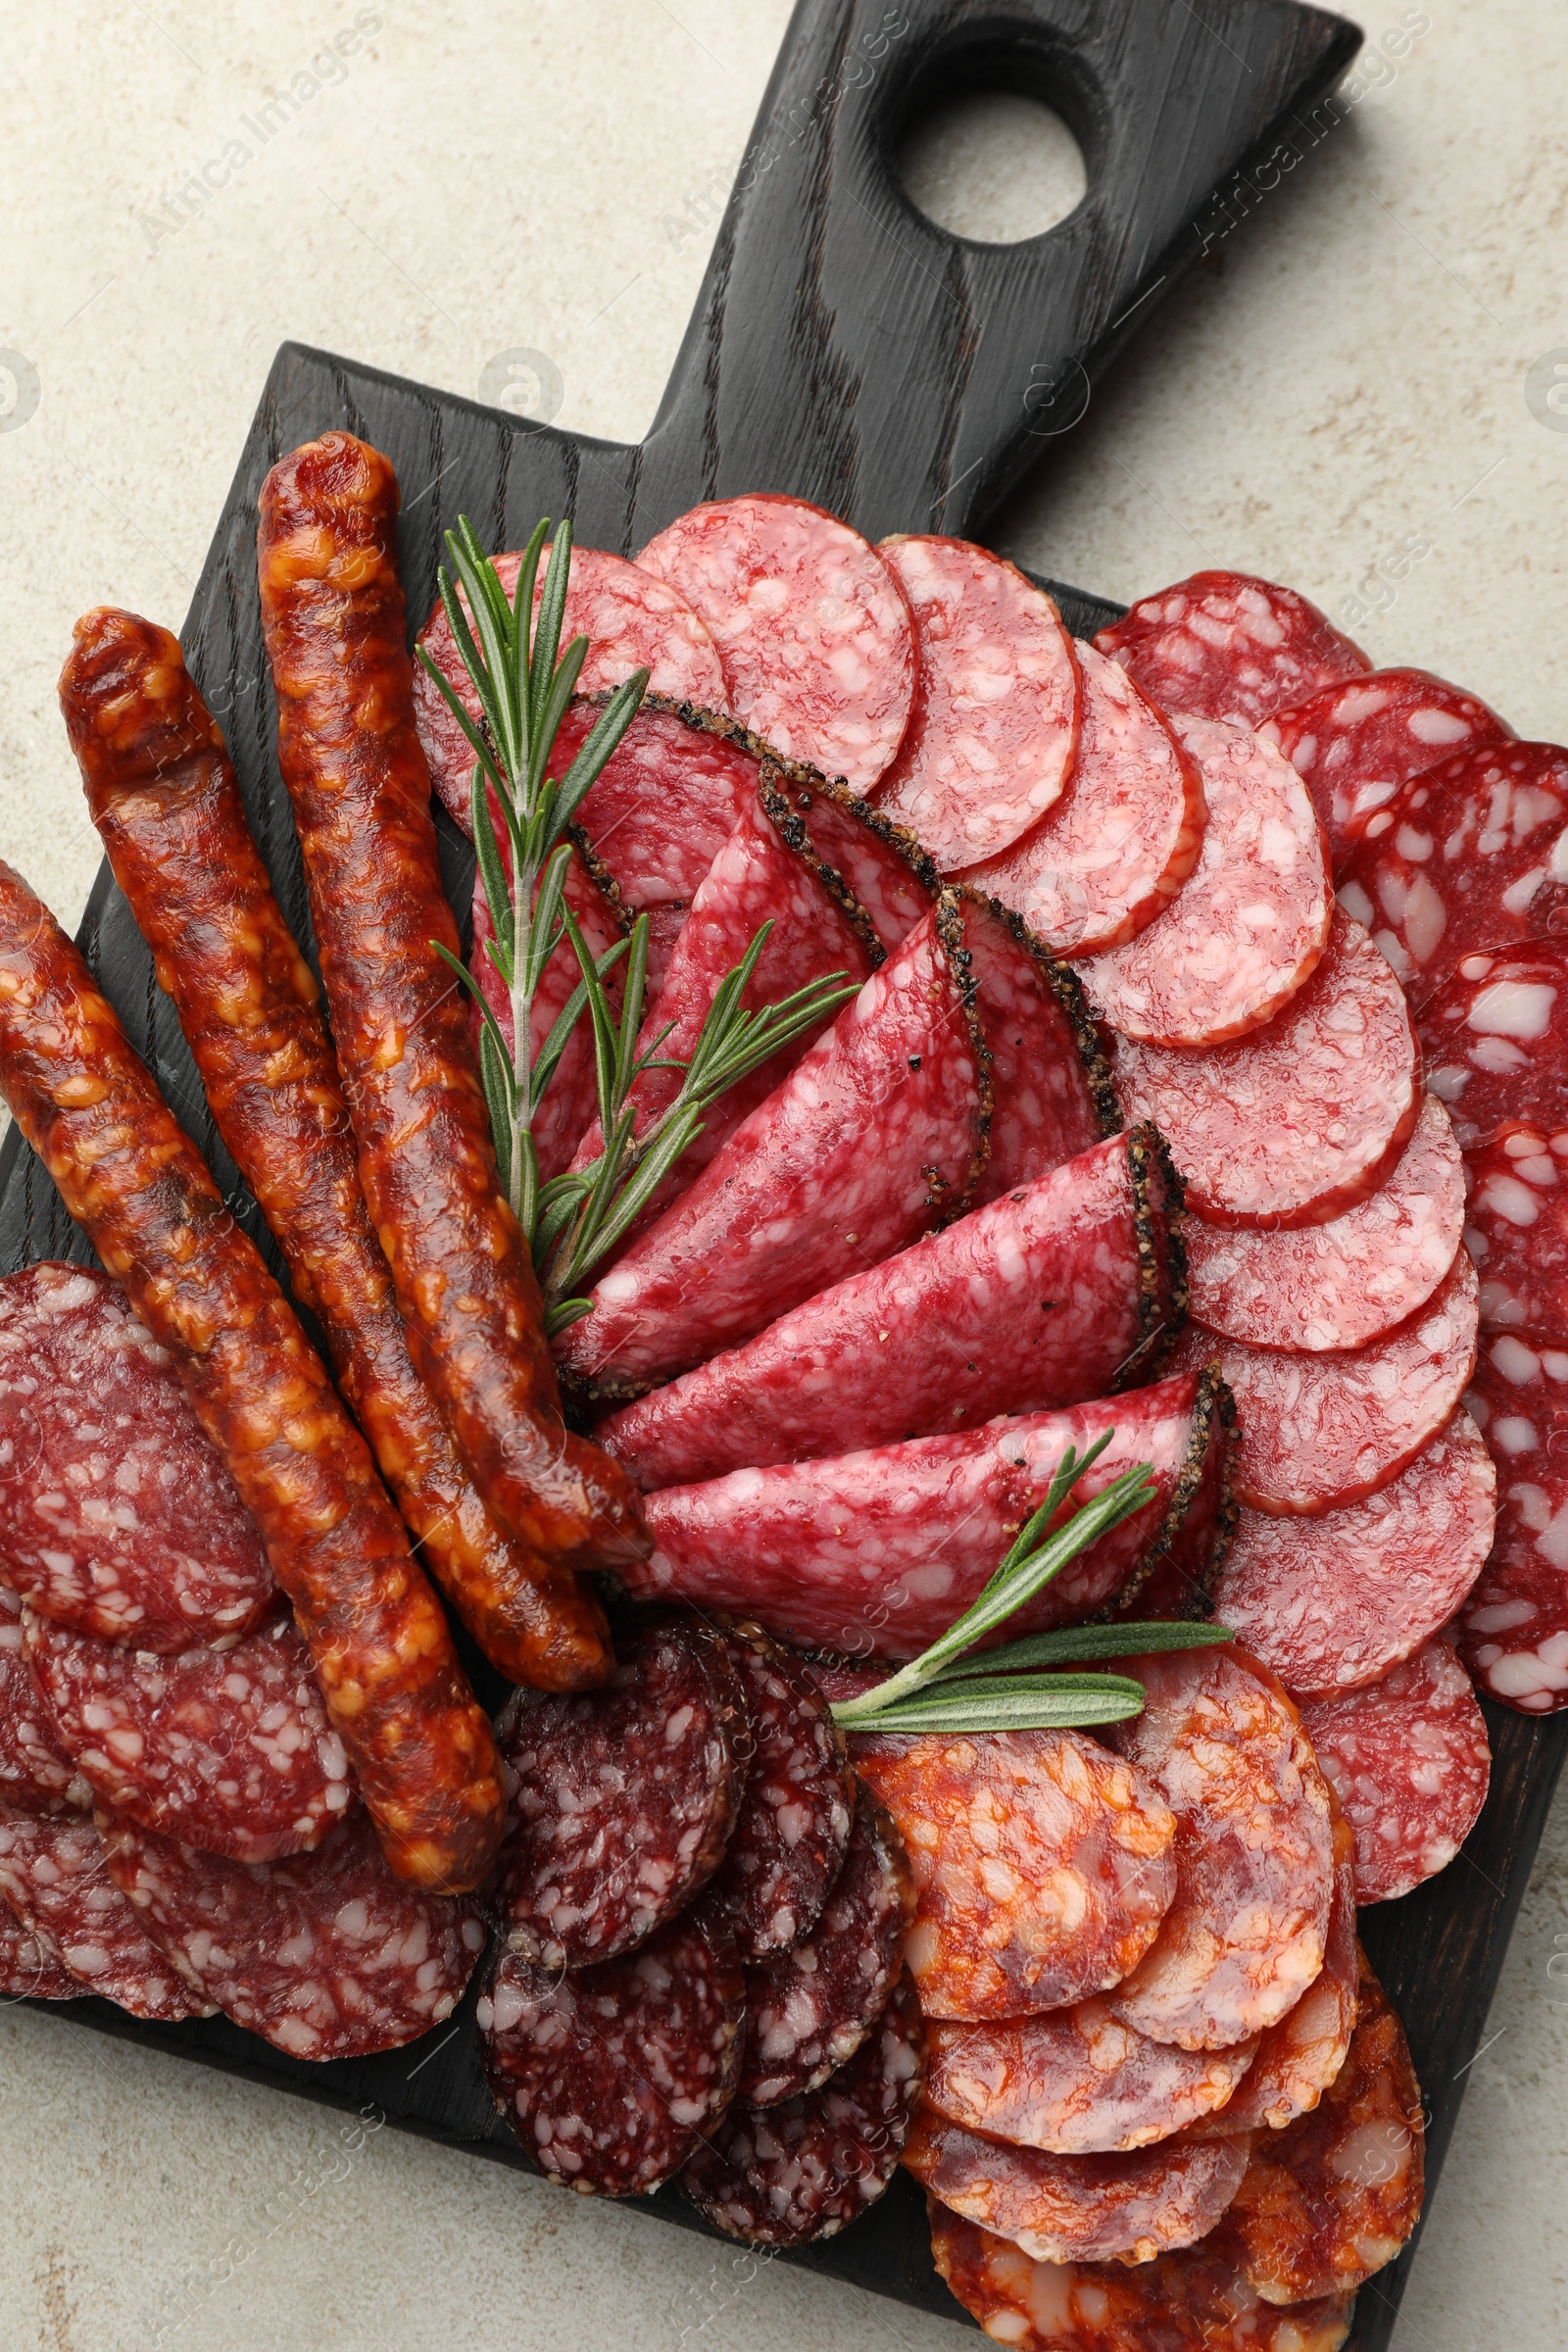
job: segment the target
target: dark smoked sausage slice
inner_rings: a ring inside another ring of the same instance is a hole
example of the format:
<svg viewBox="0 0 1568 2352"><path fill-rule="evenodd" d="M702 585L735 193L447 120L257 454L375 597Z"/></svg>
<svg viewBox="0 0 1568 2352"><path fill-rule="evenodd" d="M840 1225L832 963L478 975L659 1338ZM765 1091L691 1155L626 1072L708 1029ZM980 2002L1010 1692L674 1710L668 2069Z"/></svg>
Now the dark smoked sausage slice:
<svg viewBox="0 0 1568 2352"><path fill-rule="evenodd" d="M59 1731L25 1657L20 1596L0 1586L0 1804L24 1811L47 1814L90 1809L93 1794L62 1743Z"/></svg>
<svg viewBox="0 0 1568 2352"><path fill-rule="evenodd" d="M1095 646L1122 664L1155 704L1172 712L1193 712L1253 728L1276 711L1296 706L1334 681L1367 672L1372 667L1364 654L1300 594L1259 578L1217 569L1201 571L1140 600L1122 619L1098 632Z"/></svg>
<svg viewBox="0 0 1568 2352"><path fill-rule="evenodd" d="M1459 1630L1459 1652L1485 1693L1524 1713L1544 1714L1568 1707L1568 1350L1507 1333L1486 1341L1467 1404L1487 1436L1498 1475L1498 1528L1494 1549L1464 1607Z"/></svg>
<svg viewBox="0 0 1568 2352"><path fill-rule="evenodd" d="M788 1951L810 1936L846 1859L856 1796L842 1735L808 1670L750 1625L730 1633L725 1645L742 1687L749 1732L745 1787L724 1858L710 1889L709 1904L733 1935L742 1962L755 1963Z"/></svg>
<svg viewBox="0 0 1568 2352"><path fill-rule="evenodd" d="M71 1973L18 1918L8 1905L0 1900L0 1997L7 2001L23 1998L56 2000L79 1998L88 1989L81 1980Z"/></svg>
<svg viewBox="0 0 1568 2352"><path fill-rule="evenodd" d="M1541 1127L1514 1124L1467 1154L1466 1241L1480 1275L1480 1319L1483 1332L1539 1333L1550 1342L1568 1329L1568 1132L1549 1136Z"/></svg>
<svg viewBox="0 0 1568 2352"><path fill-rule="evenodd" d="M154 1941L110 1873L98 1828L84 1817L42 1819L0 1807L0 1895L46 1956L64 1967L77 1980L77 1991L99 1993L137 2017L168 2022L214 2013L215 2003L196 1987L195 1974L180 1960L172 1961Z"/></svg>
<svg viewBox="0 0 1568 2352"><path fill-rule="evenodd" d="M1528 1122L1553 1135L1568 1129L1568 1055L1563 1051L1561 1006L1568 984L1568 947L1541 939L1510 952L1478 954L1464 957L1452 977L1424 1005L1418 1025L1430 1088L1447 1106L1459 1145L1467 1151L1489 1143L1513 1122Z"/></svg>

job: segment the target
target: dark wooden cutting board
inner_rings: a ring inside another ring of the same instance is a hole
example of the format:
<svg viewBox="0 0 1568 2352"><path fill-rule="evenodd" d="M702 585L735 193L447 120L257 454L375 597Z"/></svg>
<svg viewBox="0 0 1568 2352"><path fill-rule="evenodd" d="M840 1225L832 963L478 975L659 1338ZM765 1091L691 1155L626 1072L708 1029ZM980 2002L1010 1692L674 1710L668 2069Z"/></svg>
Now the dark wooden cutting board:
<svg viewBox="0 0 1568 2352"><path fill-rule="evenodd" d="M253 555L258 488L279 454L330 426L348 426L390 454L404 490L400 549L412 614L429 610L442 530L466 511L493 548L520 545L540 514L572 516L581 541L629 553L695 500L744 489L775 489L819 500L874 537L895 528L983 537L986 518L1045 448L1081 416L1092 383L1211 237L1217 190L1286 140L1300 154L1323 134L1321 100L1352 58L1360 36L1339 18L1277 0L803 0L792 23L664 399L641 445L611 445L517 418L321 353L285 345L272 367L182 633L191 667L227 734L253 824L291 923L310 938L297 845L273 760L274 715L261 640ZM1496 1758L1490 1804L1460 1860L1409 1899L1363 1916L1368 1950L1406 2025L1430 2110L1429 2180L1441 2165L1564 1752L1568 1728L1488 1709ZM1046 235L1009 248L963 243L931 225L905 197L892 165L900 128L926 101L969 86L1034 91L1065 116L1087 159L1089 191L1074 215ZM90 1999L68 2012L88 2025L342 2108L374 2107L390 2123L520 2168L521 2152L493 2113L477 2071L470 1995L454 2022L413 2049L363 2062L307 2067L220 2020L161 2028ZM192 1063L133 921L105 868L94 885L79 938L129 1032L254 1237L279 1262L212 1125ZM790 2259L934 2312L962 2317L932 2270L921 2199L902 2174L885 2201L838 2239ZM45 1256L89 1256L38 1164L13 1130L0 1153L0 1272ZM1410 2254L1362 2293L1353 2342L1363 2352L1387 2345ZM472 852L442 819L448 891L466 921ZM1050 582L1073 630L1088 635L1118 609ZM701 2229L668 2190L649 2209ZM489 1700L500 1689L481 1663L475 1674Z"/></svg>

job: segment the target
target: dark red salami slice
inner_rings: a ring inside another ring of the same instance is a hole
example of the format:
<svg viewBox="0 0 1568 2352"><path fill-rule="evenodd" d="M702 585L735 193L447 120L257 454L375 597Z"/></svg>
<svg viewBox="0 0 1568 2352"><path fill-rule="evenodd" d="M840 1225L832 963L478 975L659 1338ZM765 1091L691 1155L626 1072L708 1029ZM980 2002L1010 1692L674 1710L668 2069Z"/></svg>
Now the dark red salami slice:
<svg viewBox="0 0 1568 2352"><path fill-rule="evenodd" d="M595 1286L593 1312L562 1333L556 1352L570 1371L612 1393L634 1393L753 1336L781 1313L847 1275L893 1253L961 1210L972 1190L984 1145L989 1103L987 1057L972 1011L972 987L962 970L963 925L958 902L946 898L838 1016L780 1087L743 1122L687 1191Z"/></svg>
<svg viewBox="0 0 1568 2352"><path fill-rule="evenodd" d="M557 1975L511 1953L501 1953L476 2011L484 2069L495 2103L530 2158L548 2178L582 2194L620 2196L652 2193L710 2133L734 2095L746 2006L743 1974L728 1939L689 1917L668 1923L635 1952Z"/></svg>
<svg viewBox="0 0 1568 2352"><path fill-rule="evenodd" d="M929 912L941 891L941 876L913 836L842 786L794 763L768 761L762 770L762 794L770 815L788 840L804 846L831 879L837 877L856 905L864 910L883 948L891 953Z"/></svg>
<svg viewBox="0 0 1568 2352"><path fill-rule="evenodd" d="M695 1620L659 1620L629 1629L617 1642L618 1667L604 1689L574 1695L519 1690L501 1719L498 1735L513 1795L512 1817L488 1899L506 1941L523 1956L552 1968L607 1960L637 1945L691 1899L719 1864L740 1807L745 1781L746 1696L725 1644Z"/></svg>
<svg viewBox="0 0 1568 2352"><path fill-rule="evenodd" d="M1332 861L1338 867L1362 836L1371 817L1388 806L1402 784L1439 761L1468 749L1513 740L1513 730L1477 698L1420 669L1389 669L1344 678L1265 721L1258 732L1281 749L1308 787L1328 837Z"/></svg>
<svg viewBox="0 0 1568 2352"><path fill-rule="evenodd" d="M1138 601L1124 618L1098 633L1095 646L1124 666L1147 695L1164 710L1228 720L1251 728L1277 711L1298 705L1333 682L1369 671L1370 662L1319 610L1295 591L1255 577L1219 569L1203 571Z"/></svg>
<svg viewBox="0 0 1568 2352"><path fill-rule="evenodd" d="M1552 1135L1568 1129L1568 1056L1562 1046L1563 1024L1557 1008L1568 997L1568 948L1537 940L1516 951L1465 956L1453 976L1425 1004L1418 1025L1429 1087L1447 1106L1458 1142L1467 1151L1494 1141L1505 1127L1524 1120Z"/></svg>
<svg viewBox="0 0 1568 2352"><path fill-rule="evenodd" d="M808 1670L753 1626L734 1630L725 1644L743 1690L749 1734L745 1788L725 1853L707 1898L711 1912L732 1934L742 1962L754 1963L790 1950L811 1932L845 1861L854 1813L854 1784L842 1737Z"/></svg>
<svg viewBox="0 0 1568 2352"><path fill-rule="evenodd" d="M1189 1212L1184 1224L1192 1314L1204 1328L1248 1344L1312 1352L1359 1348L1402 1324L1429 1299L1452 1267L1464 1224L1464 1167L1446 1109L1429 1093L1405 1149L1381 1186L1365 1200L1324 1224L1269 1231L1221 1227Z"/></svg>
<svg viewBox="0 0 1568 2352"><path fill-rule="evenodd" d="M1478 1286L1473 1264L1463 1249L1433 1298L1396 1330L1355 1350L1308 1353L1250 1347L1189 1326L1178 1348L1173 1368L1195 1367L1216 1356L1237 1402L1241 1431L1232 1454L1235 1494L1253 1512L1285 1517L1339 1512L1390 1486L1447 1422L1468 1384L1475 1362L1478 1323ZM1266 1549L1266 1531L1253 1529L1254 1544Z"/></svg>
<svg viewBox="0 0 1568 2352"><path fill-rule="evenodd" d="M915 685L908 722L896 756L875 786L875 803L918 838L940 870L951 874L1004 850L1027 832L1058 802L1072 764L1079 732L1081 697L1075 648L1052 600L1011 564L972 543L938 536L895 535L879 548L905 594L914 626Z"/></svg>
<svg viewBox="0 0 1568 2352"><path fill-rule="evenodd" d="M881 2013L901 1970L905 1937L914 1914L914 1886L903 1840L886 1809L862 1786L844 1862L810 1936L796 1947L747 1971L747 2034L737 2097L748 2106L765 2107L815 2088L858 2050Z"/></svg>
<svg viewBox="0 0 1568 2352"><path fill-rule="evenodd" d="M0 1575L37 1610L80 1631L169 1653L198 1642L235 1642L261 1619L276 1591L260 1538L218 1452L201 1428L169 1357L140 1324L124 1295L103 1274L65 1264L40 1262L0 1282Z"/></svg>
<svg viewBox="0 0 1568 2352"><path fill-rule="evenodd" d="M1303 1702L1303 1720L1322 1769L1329 1778L1354 1833L1356 1896L1361 1905L1399 1897L1447 1866L1479 1817L1488 1790L1491 1758L1486 1727L1469 1679L1446 1642L1434 1640L1372 1688L1329 1694Z"/></svg>
<svg viewBox="0 0 1568 2352"><path fill-rule="evenodd" d="M313 1852L250 1867L198 1851L124 1821L103 1819L105 1849L114 1881L147 1930L203 1995L237 2023L291 2056L312 2061L361 2056L409 2043L448 2016L459 2001L484 1945L485 1932L471 1900L430 1894L393 1876L381 1854L368 1817L362 1809Z"/></svg>
<svg viewBox="0 0 1568 2352"><path fill-rule="evenodd" d="M67 1747L99 1803L149 1829L240 1862L264 1862L318 1846L358 1800L345 1750L329 1721L303 1639L286 1613L274 1617L226 1653L197 1646L171 1659L102 1642L27 1612L24 1629L28 1661Z"/></svg>
<svg viewBox="0 0 1568 2352"><path fill-rule="evenodd" d="M98 1993L138 2017L169 2022L213 2013L213 2002L196 1989L194 1974L184 1964L174 1965L150 1938L137 1914L111 1877L99 1832L91 1820L78 1817L42 1819L6 1808L0 1811L0 1895L41 1949L78 1981L77 1990Z"/></svg>
<svg viewBox="0 0 1568 2352"><path fill-rule="evenodd" d="M23 1998L59 2000L80 1998L86 1989L82 1982L64 1967L4 1903L0 1900L0 1998L7 2001Z"/></svg>
<svg viewBox="0 0 1568 2352"><path fill-rule="evenodd" d="M58 1728L35 1681L24 1652L20 1599L6 1588L0 1588L0 1805L45 1814L90 1809L93 1794L63 1745Z"/></svg>
<svg viewBox="0 0 1568 2352"><path fill-rule="evenodd" d="M918 2007L907 1984L901 1984L855 2054L817 2088L760 2110L735 2106L692 2157L679 2179L683 2191L702 2216L728 2236L766 2246L800 2245L833 2235L883 2194L899 2162L924 2077L923 2040Z"/></svg>
<svg viewBox="0 0 1568 2352"><path fill-rule="evenodd" d="M1536 1331L1553 1340L1568 1330L1568 1131L1549 1135L1534 1126L1513 1126L1467 1155L1468 1197L1465 1238L1480 1276L1480 1318L1483 1331Z"/></svg>
<svg viewBox="0 0 1568 2352"><path fill-rule="evenodd" d="M1122 1125L1120 1109L1077 976L1043 951L1017 916L966 889L962 892L964 938L976 990L976 1010L991 1056L993 1102L988 1154L974 1198L980 1205L1065 1163Z"/></svg>
<svg viewBox="0 0 1568 2352"><path fill-rule="evenodd" d="M806 502L760 492L698 506L666 527L638 555L638 565L675 587L706 623L720 656L729 711L789 757L808 762L865 793L889 766L905 734L913 696L915 669L912 623L903 592L879 552L836 516Z"/></svg>
<svg viewBox="0 0 1568 2352"><path fill-rule="evenodd" d="M1467 1403L1486 1435L1498 1474L1498 1524L1494 1547L1464 1607L1459 1627L1460 1655L1486 1693L1520 1711L1542 1714L1568 1707L1568 1351L1503 1334L1485 1342Z"/></svg>
<svg viewBox="0 0 1568 2352"><path fill-rule="evenodd" d="M1421 1102L1420 1053L1404 997L1386 961L1357 923L1335 911L1326 955L1305 987L1263 1032L1202 1054L1120 1040L1112 1076L1130 1115L1153 1120L1164 1134L1194 1208L1214 1223L1268 1227L1325 1223L1373 1194L1393 1168L1415 1125Z"/></svg>
<svg viewBox="0 0 1568 2352"><path fill-rule="evenodd" d="M942 1431L976 1428L996 1415L1053 1408L1107 1394L1181 1318L1181 1252L1167 1218L1175 1197L1167 1161L1153 1130L1139 1129L1104 1141L1067 1164L808 1300L741 1348L730 1350L601 1422L595 1434L646 1489L695 1483L735 1470L844 1453Z"/></svg>

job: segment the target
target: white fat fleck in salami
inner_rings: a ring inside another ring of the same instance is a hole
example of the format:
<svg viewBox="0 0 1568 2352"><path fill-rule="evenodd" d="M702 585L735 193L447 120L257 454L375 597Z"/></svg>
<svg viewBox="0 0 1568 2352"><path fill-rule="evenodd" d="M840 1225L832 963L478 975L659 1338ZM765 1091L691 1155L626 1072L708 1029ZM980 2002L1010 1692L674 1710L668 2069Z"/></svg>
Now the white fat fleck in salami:
<svg viewBox="0 0 1568 2352"><path fill-rule="evenodd" d="M1333 903L1321 827L1303 784L1277 751L1247 730L1210 720L1179 716L1172 722L1181 745L1199 767L1207 816L1198 858L1179 895L1130 943L1082 958L1082 979L1093 1004L1124 1037L1178 1048L1216 1046L1261 1028L1304 986L1325 951Z"/></svg>
<svg viewBox="0 0 1568 2352"><path fill-rule="evenodd" d="M78 1990L97 1993L139 2017L167 2022L213 2013L214 2003L202 1994L190 1968L166 1956L111 1876L99 1831L91 1820L78 1817L42 1819L0 1807L0 1895L44 1953L75 1977Z"/></svg>
<svg viewBox="0 0 1568 2352"><path fill-rule="evenodd" d="M7 1589L0 1587L0 1804L31 1812L51 1814L69 1810L90 1811L93 1794L63 1744L59 1728L39 1689L24 1652L21 1600Z"/></svg>
<svg viewBox="0 0 1568 2352"><path fill-rule="evenodd" d="M1487 1694L1523 1713L1545 1714L1568 1707L1568 1349L1503 1333L1485 1342L1467 1403L1485 1433L1498 1475L1498 1526L1494 1547L1463 1609L1458 1631L1460 1655Z"/></svg>
<svg viewBox="0 0 1568 2352"><path fill-rule="evenodd" d="M1263 1032L1203 1054L1121 1040L1113 1060L1113 1079L1130 1115L1154 1120L1166 1139L1192 1206L1214 1223L1266 1227L1325 1223L1376 1191L1411 1136L1421 1104L1420 1053L1403 993L1384 958L1357 924L1336 909L1326 954L1307 984Z"/></svg>
<svg viewBox="0 0 1568 2352"><path fill-rule="evenodd" d="M80 1998L88 1988L56 1959L4 1902L0 1900L0 1997L7 2001L23 1998L58 2000Z"/></svg>
<svg viewBox="0 0 1568 2352"><path fill-rule="evenodd" d="M754 1964L788 1951L810 1935L845 1862L854 1812L854 1788L843 1738L818 1688L806 1668L753 1626L728 1633L724 1643L744 1692L749 1738L745 1788L723 1858L706 1897L711 1913L732 1935L742 1961Z"/></svg>
<svg viewBox="0 0 1568 2352"><path fill-rule="evenodd" d="M1354 1834L1356 1896L1361 1905L1399 1897L1447 1866L1475 1824L1487 1796L1491 1759L1488 1733L1469 1679L1446 1642L1433 1639L1372 1687L1317 1696L1303 1702L1303 1719L1322 1770L1332 1783Z"/></svg>
<svg viewBox="0 0 1568 2352"><path fill-rule="evenodd" d="M1372 667L1364 654L1300 594L1262 579L1224 570L1206 570L1140 600L1122 619L1098 633L1095 646L1125 667L1147 695L1159 706L1254 727L1274 712L1298 705L1334 681L1367 672Z"/></svg>
<svg viewBox="0 0 1568 2352"><path fill-rule="evenodd" d="M1468 1198L1464 1238L1479 1271L1481 1323L1483 1331L1538 1332L1550 1341L1568 1330L1568 1130L1550 1134L1534 1126L1515 1126L1503 1129L1493 1142L1467 1154Z"/></svg>
<svg viewBox="0 0 1568 2352"><path fill-rule="evenodd" d="M1568 1003L1568 949L1548 941L1532 941L1515 951L1465 956L1453 976L1424 1005L1418 1023L1429 1089L1446 1104L1459 1145L1467 1151L1494 1141L1504 1129L1523 1120L1551 1134L1568 1129L1568 1062L1561 1006Z"/></svg>

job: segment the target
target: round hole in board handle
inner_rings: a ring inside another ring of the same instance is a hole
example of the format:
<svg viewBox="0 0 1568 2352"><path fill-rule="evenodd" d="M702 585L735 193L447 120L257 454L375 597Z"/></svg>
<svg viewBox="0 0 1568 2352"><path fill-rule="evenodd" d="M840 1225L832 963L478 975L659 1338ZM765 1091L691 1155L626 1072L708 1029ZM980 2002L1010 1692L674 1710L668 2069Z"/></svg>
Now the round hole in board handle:
<svg viewBox="0 0 1568 2352"><path fill-rule="evenodd" d="M969 241L1004 246L1042 235L1074 213L1087 191L1087 170L1080 145L1059 113L1030 94L983 89L964 92L919 111L904 130L898 146L898 173L912 204L938 226Z"/></svg>

